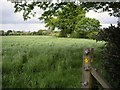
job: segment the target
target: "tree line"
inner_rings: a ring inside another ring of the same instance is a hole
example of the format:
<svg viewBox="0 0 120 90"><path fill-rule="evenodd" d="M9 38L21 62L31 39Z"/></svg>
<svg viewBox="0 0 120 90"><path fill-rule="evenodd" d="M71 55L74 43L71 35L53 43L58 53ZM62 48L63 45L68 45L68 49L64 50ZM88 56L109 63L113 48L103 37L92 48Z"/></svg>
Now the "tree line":
<svg viewBox="0 0 120 90"><path fill-rule="evenodd" d="M60 30L54 31L45 30L31 31L26 31L28 32L22 31L11 30L3 31L5 30L0 30L0 36L17 36L30 35L43 35L50 36L63 37L61 35L61 31ZM84 38L95 39L96 38L99 31L87 31L85 32L86 31L82 32L79 34L76 32L75 32L71 34L67 34L66 38Z"/></svg>
<svg viewBox="0 0 120 90"><path fill-rule="evenodd" d="M27 32L23 31L19 31L11 30L3 31L5 30L0 30L0 36L10 36L14 35L14 36L27 35L47 35L48 33L48 31L47 30L43 30L33 31L25 31Z"/></svg>

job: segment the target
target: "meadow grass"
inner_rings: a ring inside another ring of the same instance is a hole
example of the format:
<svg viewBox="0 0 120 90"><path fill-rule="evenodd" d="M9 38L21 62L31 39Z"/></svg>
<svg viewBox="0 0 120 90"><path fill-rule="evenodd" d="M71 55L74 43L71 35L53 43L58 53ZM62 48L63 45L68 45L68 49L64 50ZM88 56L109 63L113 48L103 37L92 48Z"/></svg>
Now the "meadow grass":
<svg viewBox="0 0 120 90"><path fill-rule="evenodd" d="M81 88L82 76L82 65L83 49L88 48L94 48L94 62L95 62L94 66L98 68L100 67L101 60L101 56L100 51L101 53L101 47L102 47L104 43L99 41L97 44L95 40L85 39L64 38L60 38L48 36L5 36L3 37L2 38L2 81L3 88L52 88Z"/></svg>

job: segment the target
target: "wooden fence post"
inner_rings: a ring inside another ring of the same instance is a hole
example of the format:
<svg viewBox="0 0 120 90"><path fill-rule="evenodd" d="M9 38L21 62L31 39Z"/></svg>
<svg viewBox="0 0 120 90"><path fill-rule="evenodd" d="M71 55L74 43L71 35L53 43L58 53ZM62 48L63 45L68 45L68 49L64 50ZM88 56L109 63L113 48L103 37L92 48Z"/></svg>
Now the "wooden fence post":
<svg viewBox="0 0 120 90"><path fill-rule="evenodd" d="M90 71L91 67L91 59L93 62L93 56L90 55L93 55L93 49L90 49L86 48L83 53L83 60L82 73L83 71L82 80L82 88L89 88L87 89L92 88L92 79ZM92 52L92 53L91 54L91 52Z"/></svg>
<svg viewBox="0 0 120 90"><path fill-rule="evenodd" d="M92 63L94 58L93 54L94 50L93 48L86 48L83 53L83 60L82 73L83 71L82 78L82 88L87 89L85 88L89 89L93 88L95 83L93 82L97 82L95 81L99 82L99 83L105 90L106 88L111 89L112 88L109 84L101 75L97 73L95 69L91 66L91 62Z"/></svg>

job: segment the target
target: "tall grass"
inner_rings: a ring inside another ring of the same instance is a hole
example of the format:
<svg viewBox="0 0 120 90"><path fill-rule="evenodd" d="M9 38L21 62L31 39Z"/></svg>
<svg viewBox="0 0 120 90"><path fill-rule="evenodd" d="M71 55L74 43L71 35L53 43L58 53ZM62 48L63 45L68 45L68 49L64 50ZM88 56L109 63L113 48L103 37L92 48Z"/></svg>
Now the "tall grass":
<svg viewBox="0 0 120 90"><path fill-rule="evenodd" d="M83 49L86 48L93 47L95 51L95 61L96 61L100 60L100 56L101 57L99 53L101 50L100 48L103 46L103 42L96 43L96 41L87 39L82 39L64 38L60 38L45 36L8 36L6 37L2 37L2 62L2 66L3 74L2 72L3 83L2 81L3 88L20 88L18 87L25 88L81 88L82 74L82 65Z"/></svg>

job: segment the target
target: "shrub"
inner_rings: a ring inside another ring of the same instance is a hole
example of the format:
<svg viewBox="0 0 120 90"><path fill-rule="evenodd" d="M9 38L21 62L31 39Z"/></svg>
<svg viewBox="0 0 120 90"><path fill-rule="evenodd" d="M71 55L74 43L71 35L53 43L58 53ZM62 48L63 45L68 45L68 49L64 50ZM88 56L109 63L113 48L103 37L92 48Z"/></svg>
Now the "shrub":
<svg viewBox="0 0 120 90"><path fill-rule="evenodd" d="M52 31L47 35L59 37L59 35L60 31Z"/></svg>
<svg viewBox="0 0 120 90"><path fill-rule="evenodd" d="M59 37L67 37L67 33L62 30L63 31L60 31Z"/></svg>
<svg viewBox="0 0 120 90"><path fill-rule="evenodd" d="M120 46L119 42L120 38L120 25L119 23L117 27L111 25L109 28L105 28L98 33L98 35L97 40L101 40L106 42L104 46L103 55L104 65L103 65L108 72L111 77L112 77L111 80L113 86L119 88L120 88L120 80L119 82L120 78Z"/></svg>
<svg viewBox="0 0 120 90"><path fill-rule="evenodd" d="M70 36L70 37L75 38L88 38L87 35L87 31L82 31L82 30L79 32L73 32Z"/></svg>
<svg viewBox="0 0 120 90"><path fill-rule="evenodd" d="M87 34L87 36L88 38L92 39L96 39L96 37L98 33L99 32L94 31Z"/></svg>
<svg viewBox="0 0 120 90"><path fill-rule="evenodd" d="M79 33L75 32L71 33L70 37L73 38L79 38L80 37Z"/></svg>
<svg viewBox="0 0 120 90"><path fill-rule="evenodd" d="M47 35L49 33L47 31L43 31L42 34L43 35Z"/></svg>

